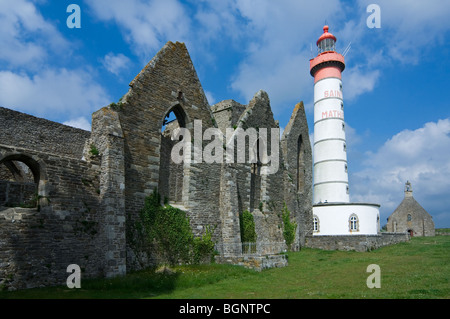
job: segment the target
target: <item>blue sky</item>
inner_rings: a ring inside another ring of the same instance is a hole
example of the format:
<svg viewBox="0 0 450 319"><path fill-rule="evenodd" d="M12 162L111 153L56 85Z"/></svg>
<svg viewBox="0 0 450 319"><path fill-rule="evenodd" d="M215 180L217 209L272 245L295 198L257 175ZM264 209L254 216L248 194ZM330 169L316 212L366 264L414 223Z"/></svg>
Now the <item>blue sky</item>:
<svg viewBox="0 0 450 319"><path fill-rule="evenodd" d="M268 92L275 117L284 129L296 103L304 100L310 131L313 135L313 79L309 73L309 59L317 53L315 44L326 22L337 39L337 51L342 52L351 42L351 49L346 55L346 68L343 73L343 80L351 201L381 203L382 224L403 198L404 182L412 181L415 199L432 215L437 227L450 227L450 104L447 97L450 66L450 4L445 0L413 1L404 0L310 1L231 0L227 1L131 0L71 0L67 1L23 0L0 0L0 105L26 113L89 130L91 113L112 102L116 102L127 92L129 83L167 41L180 41L186 44L208 99L211 105L225 99L233 99L245 105L260 88ZM81 29L69 29L65 21L69 15L65 10L69 4L79 4L81 11ZM373 2L381 8L381 28L368 28L366 22L369 15L365 8Z"/></svg>

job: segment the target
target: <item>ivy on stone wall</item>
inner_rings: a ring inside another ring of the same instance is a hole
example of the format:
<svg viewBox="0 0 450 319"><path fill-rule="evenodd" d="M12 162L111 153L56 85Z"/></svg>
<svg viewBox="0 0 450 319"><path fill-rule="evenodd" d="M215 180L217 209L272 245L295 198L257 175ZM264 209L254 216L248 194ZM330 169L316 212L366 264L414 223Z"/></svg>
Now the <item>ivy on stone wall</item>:
<svg viewBox="0 0 450 319"><path fill-rule="evenodd" d="M240 218L240 226L241 238L241 242L256 242L257 237L255 229L255 224L253 216L250 212L246 210L239 216Z"/></svg>
<svg viewBox="0 0 450 319"><path fill-rule="evenodd" d="M160 203L161 198L156 188L152 194L145 199L145 204L136 223L134 228L129 234L128 238L130 243L134 250L142 250L147 246L149 254L155 254L171 265L175 265L181 263L199 263L213 257L214 249L214 243L212 239L213 230L207 226L205 234L201 237L194 237L190 226L189 219L184 211L169 205L161 206Z"/></svg>
<svg viewBox="0 0 450 319"><path fill-rule="evenodd" d="M284 206L282 216L283 223L284 227L283 231L283 235L287 246L288 246L289 249L295 239L295 234L297 227L297 223L293 222L291 222L290 217L290 212L287 207L286 203L284 203Z"/></svg>

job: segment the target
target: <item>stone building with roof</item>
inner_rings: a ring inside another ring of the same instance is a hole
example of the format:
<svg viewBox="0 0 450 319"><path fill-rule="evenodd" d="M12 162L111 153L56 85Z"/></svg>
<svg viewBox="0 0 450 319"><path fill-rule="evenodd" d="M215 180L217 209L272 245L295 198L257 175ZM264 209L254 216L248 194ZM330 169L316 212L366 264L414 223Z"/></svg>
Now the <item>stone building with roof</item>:
<svg viewBox="0 0 450 319"><path fill-rule="evenodd" d="M405 185L405 196L403 200L400 204L390 216L387 223L387 231L392 232L401 233L406 232L410 234L410 236L435 236L435 226L431 216L414 198L411 184L408 180Z"/></svg>

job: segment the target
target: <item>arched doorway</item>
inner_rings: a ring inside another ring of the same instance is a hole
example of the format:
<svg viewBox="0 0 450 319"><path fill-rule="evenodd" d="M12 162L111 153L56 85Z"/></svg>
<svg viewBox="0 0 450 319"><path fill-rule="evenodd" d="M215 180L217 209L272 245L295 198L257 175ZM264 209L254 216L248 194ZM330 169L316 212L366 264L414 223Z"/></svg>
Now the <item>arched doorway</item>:
<svg viewBox="0 0 450 319"><path fill-rule="evenodd" d="M411 237L414 237L414 231L412 229L408 229L407 231Z"/></svg>
<svg viewBox="0 0 450 319"><path fill-rule="evenodd" d="M23 154L13 154L0 158L0 206L13 207L39 208L39 202L40 196L39 191L41 180L42 171L41 166L38 162L31 157Z"/></svg>

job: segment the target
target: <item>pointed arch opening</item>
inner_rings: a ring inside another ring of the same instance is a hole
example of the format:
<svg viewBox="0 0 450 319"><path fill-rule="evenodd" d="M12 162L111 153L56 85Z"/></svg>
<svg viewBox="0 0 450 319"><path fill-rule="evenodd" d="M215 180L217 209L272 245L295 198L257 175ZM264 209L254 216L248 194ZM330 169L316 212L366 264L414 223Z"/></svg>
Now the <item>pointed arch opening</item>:
<svg viewBox="0 0 450 319"><path fill-rule="evenodd" d="M258 138L254 144L251 149L252 153L251 157L250 190L250 210L258 209L262 210L263 206L261 199L261 182L262 180L261 171L263 163L267 162L267 147L265 142L262 138Z"/></svg>
<svg viewBox="0 0 450 319"><path fill-rule="evenodd" d="M183 137L181 134L179 138L173 138L173 133L180 128L185 128L189 122L188 116L187 115L181 104L178 103L173 106L165 113L161 122L160 149L160 158L159 179L158 188L161 198L164 202L181 203L183 196L184 164L182 163L178 164L173 161L171 157L172 148L177 143L181 141Z"/></svg>
<svg viewBox="0 0 450 319"><path fill-rule="evenodd" d="M300 135L297 142L297 184L297 192L299 193L303 193L305 188L305 148L304 144L303 137L304 136Z"/></svg>

